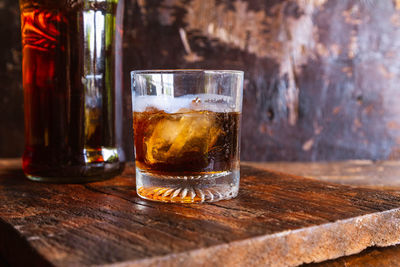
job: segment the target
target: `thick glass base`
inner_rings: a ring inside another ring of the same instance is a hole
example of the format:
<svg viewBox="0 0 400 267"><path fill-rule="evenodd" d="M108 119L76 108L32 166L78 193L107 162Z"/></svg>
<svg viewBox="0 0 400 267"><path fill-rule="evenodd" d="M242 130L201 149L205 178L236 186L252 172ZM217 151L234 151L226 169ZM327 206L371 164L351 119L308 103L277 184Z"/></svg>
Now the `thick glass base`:
<svg viewBox="0 0 400 267"><path fill-rule="evenodd" d="M117 148L109 147L87 148L77 152L68 154L64 151L60 151L40 146L36 147L32 147L26 146L23 158L23 170L28 179L39 182L56 183L82 183L106 180L122 173L125 163L119 161Z"/></svg>
<svg viewBox="0 0 400 267"><path fill-rule="evenodd" d="M34 173L25 172L26 177L31 180L36 182L57 183L83 183L99 181L109 179L118 175L122 173L125 164L120 162L114 162L112 163L89 164L85 166L64 166L59 168L58 173L49 173L47 168L43 173L36 169Z"/></svg>
<svg viewBox="0 0 400 267"><path fill-rule="evenodd" d="M221 200L231 199L237 196L239 188L240 172L238 169L231 172L224 172L209 174L204 174L192 176L168 176L149 173L136 168L136 186L138 195L145 199L162 202L191 203L213 202Z"/></svg>

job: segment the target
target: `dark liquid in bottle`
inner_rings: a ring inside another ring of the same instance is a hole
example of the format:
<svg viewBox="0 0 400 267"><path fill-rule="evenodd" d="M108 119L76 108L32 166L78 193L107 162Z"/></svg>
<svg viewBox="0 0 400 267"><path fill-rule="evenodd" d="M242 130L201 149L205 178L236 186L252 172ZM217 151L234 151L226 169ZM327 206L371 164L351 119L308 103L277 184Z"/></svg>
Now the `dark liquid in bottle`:
<svg viewBox="0 0 400 267"><path fill-rule="evenodd" d="M115 137L115 100L115 74L114 37L117 0L98 1L41 0L20 0L23 53L23 75L25 122L25 151L23 157L23 170L30 179L42 181L59 182L83 182L108 178L120 173L123 167L119 160Z"/></svg>

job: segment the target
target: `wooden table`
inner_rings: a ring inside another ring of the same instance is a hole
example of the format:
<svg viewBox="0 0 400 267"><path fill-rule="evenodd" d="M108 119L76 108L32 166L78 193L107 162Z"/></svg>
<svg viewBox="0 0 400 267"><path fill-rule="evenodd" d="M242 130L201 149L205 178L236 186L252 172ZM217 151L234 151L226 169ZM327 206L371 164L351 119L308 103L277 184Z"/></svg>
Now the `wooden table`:
<svg viewBox="0 0 400 267"><path fill-rule="evenodd" d="M68 266L91 265L136 266L248 266L262 265L281 266L317 262L323 262L323 266L352 266L386 264L400 264L400 249L394 245L400 243L400 194L397 190L400 167L400 162L379 162L356 161L333 163L242 163L240 194L236 199L207 204L193 205L166 204L146 201L139 198L135 192L133 166L128 166L122 176L103 182L79 185L39 184L25 179L20 168L20 159L0 160L0 254L9 264L25 266ZM368 247L374 247L363 252Z"/></svg>

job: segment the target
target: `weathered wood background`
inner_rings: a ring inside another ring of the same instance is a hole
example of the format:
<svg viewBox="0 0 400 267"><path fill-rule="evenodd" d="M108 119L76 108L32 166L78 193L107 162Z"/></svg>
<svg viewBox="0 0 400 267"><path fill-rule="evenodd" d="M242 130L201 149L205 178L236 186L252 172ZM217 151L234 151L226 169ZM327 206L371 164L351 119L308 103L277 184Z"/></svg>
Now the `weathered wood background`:
<svg viewBox="0 0 400 267"><path fill-rule="evenodd" d="M124 35L124 77L126 100L125 111L129 113L129 71L133 69L166 68L195 68L240 69L246 71L244 99L242 145L242 159L262 161L271 160L325 160L357 158L374 159L387 159L400 158L400 67L400 1L396 0L267 0L127 0L125 4ZM21 55L20 48L18 4L16 0L0 0L0 151L0 156L19 156L23 147L23 117L20 69ZM130 123L127 119L125 136L127 149L131 151Z"/></svg>

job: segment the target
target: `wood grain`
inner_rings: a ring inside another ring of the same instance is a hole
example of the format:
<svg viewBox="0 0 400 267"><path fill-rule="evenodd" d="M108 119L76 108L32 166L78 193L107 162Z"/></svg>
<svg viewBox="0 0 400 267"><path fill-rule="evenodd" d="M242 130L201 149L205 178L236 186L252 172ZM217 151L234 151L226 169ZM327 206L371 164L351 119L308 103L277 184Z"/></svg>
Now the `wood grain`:
<svg viewBox="0 0 400 267"><path fill-rule="evenodd" d="M0 164L0 252L13 265L49 265L64 266L113 264L117 266L175 266L184 264L188 266L267 265L278 266L317 262L357 253L370 246L389 246L400 242L400 193L371 189L359 189L280 173L270 172L242 165L240 195L233 200L201 205L183 205L156 203L142 200L135 194L134 171L131 167L122 176L104 182L78 185L39 184L26 180L19 167L19 161L2 161Z"/></svg>
<svg viewBox="0 0 400 267"><path fill-rule="evenodd" d="M323 181L360 187L376 188L395 191L400 190L400 161L381 161L359 160L348 160L350 161L328 162L277 162L261 163L249 162L245 164L271 171L285 172L285 173L317 179Z"/></svg>

